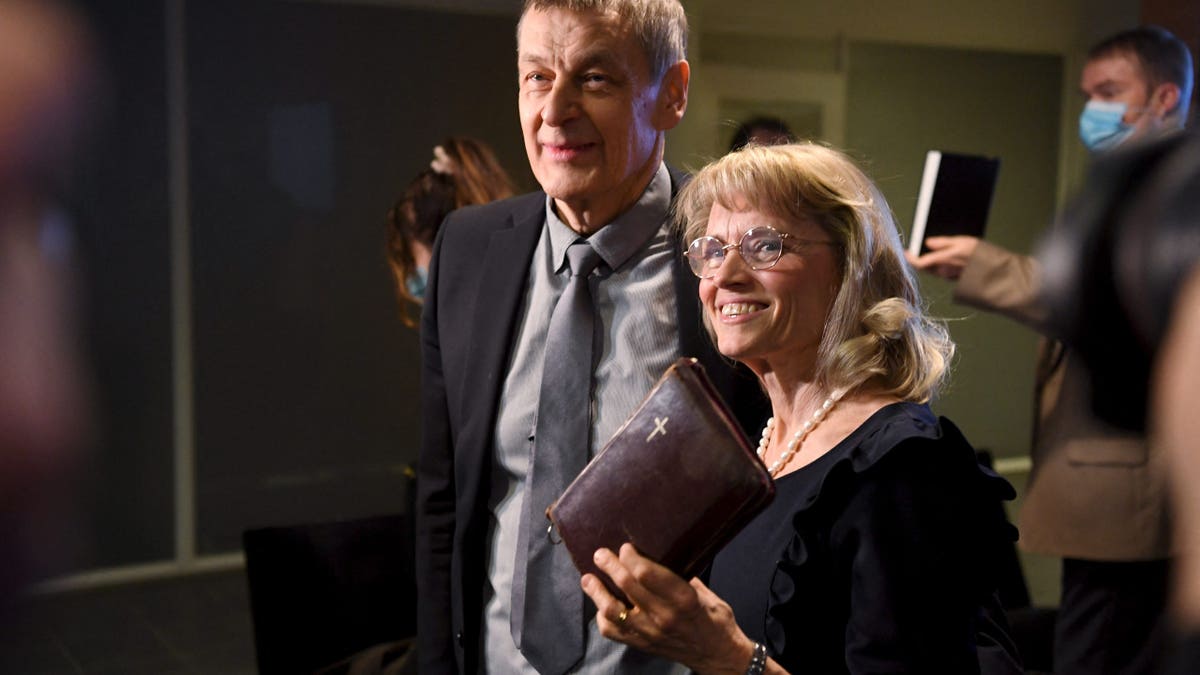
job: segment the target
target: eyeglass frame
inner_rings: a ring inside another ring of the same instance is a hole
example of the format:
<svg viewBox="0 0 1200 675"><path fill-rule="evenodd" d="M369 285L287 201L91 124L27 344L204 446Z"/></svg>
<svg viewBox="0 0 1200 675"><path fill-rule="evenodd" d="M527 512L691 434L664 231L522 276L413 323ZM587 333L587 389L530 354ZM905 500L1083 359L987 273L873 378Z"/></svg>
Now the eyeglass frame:
<svg viewBox="0 0 1200 675"><path fill-rule="evenodd" d="M799 252L810 246L821 245L839 246L839 242L826 240L816 240L797 237L789 233L781 232L770 225L757 225L746 230L741 236L736 244L728 244L719 238L711 235L706 235L695 238L689 243L685 256L694 275L701 279L709 279L715 276L720 264L712 267L708 274L702 274L696 269L697 264L707 265L711 258L696 258L691 255L692 251L698 242L705 239L712 239L720 244L721 264L727 257L726 252L732 249L736 249L744 262L754 271L760 271L773 268L781 259L787 247L786 243L789 239L799 247L793 247L791 252ZM754 261L746 256L742 249L742 245L748 235L758 230L768 230L780 237L780 246L778 254L771 263L760 266Z"/></svg>

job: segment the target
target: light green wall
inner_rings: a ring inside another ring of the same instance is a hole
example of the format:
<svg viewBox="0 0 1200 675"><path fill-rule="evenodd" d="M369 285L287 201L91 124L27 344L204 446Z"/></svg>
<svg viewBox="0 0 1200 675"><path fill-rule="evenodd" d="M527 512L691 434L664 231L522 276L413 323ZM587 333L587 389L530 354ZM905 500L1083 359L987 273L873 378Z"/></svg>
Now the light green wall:
<svg viewBox="0 0 1200 675"><path fill-rule="evenodd" d="M861 159L890 202L903 231L910 229L925 152L932 149L1001 157L1001 168L986 239L1017 252L1031 251L1040 232L1049 224L1054 214L1058 148L1059 92L1062 78L1062 60L1055 56L856 42L849 46L846 149ZM998 457L1027 454L1031 421L1035 334L1006 319L951 303L952 285L923 274L920 282L934 314L949 319L950 330L959 348L951 386L934 407L957 422L976 446L991 449Z"/></svg>

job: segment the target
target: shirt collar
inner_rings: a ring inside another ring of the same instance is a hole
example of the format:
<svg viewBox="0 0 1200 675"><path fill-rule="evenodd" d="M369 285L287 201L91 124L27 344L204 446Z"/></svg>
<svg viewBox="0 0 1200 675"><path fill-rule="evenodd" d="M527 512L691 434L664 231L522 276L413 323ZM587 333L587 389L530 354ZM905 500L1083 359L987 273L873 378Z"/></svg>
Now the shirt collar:
<svg viewBox="0 0 1200 675"><path fill-rule="evenodd" d="M671 205L671 180L665 163L660 163L659 168L636 203L613 220L586 238L601 257L609 270L617 270L650 240L666 219ZM584 239L561 220L554 211L553 199L547 196L546 207L546 218L549 231L552 257L556 274L566 267L566 249L576 241Z"/></svg>

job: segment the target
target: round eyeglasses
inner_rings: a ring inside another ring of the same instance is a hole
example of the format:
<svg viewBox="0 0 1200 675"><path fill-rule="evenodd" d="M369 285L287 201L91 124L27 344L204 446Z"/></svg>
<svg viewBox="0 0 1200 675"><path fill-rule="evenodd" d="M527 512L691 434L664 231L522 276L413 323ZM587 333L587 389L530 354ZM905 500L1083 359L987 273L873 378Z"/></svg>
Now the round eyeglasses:
<svg viewBox="0 0 1200 675"><path fill-rule="evenodd" d="M784 239L792 243L794 250L813 245L827 244L832 245L836 242L803 239L781 232L770 226L756 226L744 232L737 244L726 244L716 237L703 236L693 240L689 246L686 254L693 273L699 278L711 278L724 262L728 249L737 249L742 258L752 270L762 270L771 268L778 263L785 249Z"/></svg>

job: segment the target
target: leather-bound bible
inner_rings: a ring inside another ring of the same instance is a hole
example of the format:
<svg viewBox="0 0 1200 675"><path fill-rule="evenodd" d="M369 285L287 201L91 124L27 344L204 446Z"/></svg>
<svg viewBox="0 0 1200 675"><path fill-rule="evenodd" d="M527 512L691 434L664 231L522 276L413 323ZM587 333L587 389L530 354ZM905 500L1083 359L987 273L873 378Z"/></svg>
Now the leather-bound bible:
<svg viewBox="0 0 1200 675"><path fill-rule="evenodd" d="M622 543L631 542L639 552L688 579L703 571L717 551L770 502L774 495L773 480L695 358L681 358L667 370L642 403L554 504L547 509L547 515L580 572L596 574L619 599L628 600L593 563L593 553L601 547L617 551Z"/></svg>

